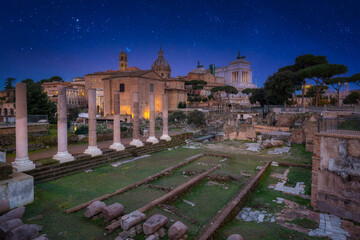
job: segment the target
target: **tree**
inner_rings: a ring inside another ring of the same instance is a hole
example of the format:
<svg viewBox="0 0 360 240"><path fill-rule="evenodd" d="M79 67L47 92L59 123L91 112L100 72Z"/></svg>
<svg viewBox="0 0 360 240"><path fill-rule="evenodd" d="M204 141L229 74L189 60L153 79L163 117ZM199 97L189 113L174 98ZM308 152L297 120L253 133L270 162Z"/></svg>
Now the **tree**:
<svg viewBox="0 0 360 240"><path fill-rule="evenodd" d="M31 115L48 115L49 122L51 123L55 123L56 121L55 114L57 110L56 104L51 101L50 100L45 92L44 92L40 82L35 82L31 79L26 79L22 81L22 82L26 84L27 90L27 106L28 114Z"/></svg>
<svg viewBox="0 0 360 240"><path fill-rule="evenodd" d="M317 86L311 86L307 91L305 95L305 97L309 97L311 98L315 97L317 92L318 88ZM320 92L320 96L321 95L325 93L325 89L326 91L329 87L325 85L326 86L323 86Z"/></svg>
<svg viewBox="0 0 360 240"><path fill-rule="evenodd" d="M169 117L169 122L173 123L178 122L180 122L186 119L186 114L185 116L184 112L180 111L174 111Z"/></svg>
<svg viewBox="0 0 360 240"><path fill-rule="evenodd" d="M306 54L304 55L298 56L295 60L295 64L293 65L286 66L282 68L280 68L278 72L286 71L288 70L293 72L297 74L300 70L304 69L320 64L324 63L328 63L326 56L315 56L312 54ZM306 78L302 77L302 101L301 105L304 106L304 97L305 91L304 87L306 84Z"/></svg>
<svg viewBox="0 0 360 240"><path fill-rule="evenodd" d="M189 101L193 102L197 102L201 101L199 97L197 96L200 94L195 92L203 89L206 84L207 86L207 82L202 80L192 80L190 81L185 81L185 85L191 85L191 89L189 89L189 95L188 97ZM194 98L191 96L195 96Z"/></svg>
<svg viewBox="0 0 360 240"><path fill-rule="evenodd" d="M196 110L189 113L187 118L187 122L189 125L193 124L197 127L202 126L206 124L205 115L203 112Z"/></svg>
<svg viewBox="0 0 360 240"><path fill-rule="evenodd" d="M343 101L344 104L359 104L360 102L360 93L356 92L354 92L350 93L348 96L347 95Z"/></svg>
<svg viewBox="0 0 360 240"><path fill-rule="evenodd" d="M5 86L4 89L7 90L11 90L15 88L13 87L12 84L16 79L14 78L7 78L5 82Z"/></svg>
<svg viewBox="0 0 360 240"><path fill-rule="evenodd" d="M315 82L318 87L316 95L316 106L318 106L320 92L326 82L327 81L328 81L332 78L337 75L344 74L348 71L348 69L345 65L339 64L335 64L323 63L298 71L298 75L302 78L307 78L311 79Z"/></svg>
<svg viewBox="0 0 360 240"><path fill-rule="evenodd" d="M349 82L355 83L356 85L360 86L360 73L358 73L353 75L349 78Z"/></svg>
<svg viewBox="0 0 360 240"><path fill-rule="evenodd" d="M268 100L273 104L284 104L286 107L286 101L292 97L293 93L301 87L302 79L297 76L296 74L289 70L285 70L287 71L278 72L268 77L268 78L264 84L264 89Z"/></svg>
<svg viewBox="0 0 360 240"><path fill-rule="evenodd" d="M234 94L234 95L238 94L238 90L234 87L229 85L224 85L226 86L220 86L212 88L211 91L212 93L216 93L214 94L218 96L217 97L221 98L221 94L222 92L226 93L228 99L230 102L230 94Z"/></svg>
<svg viewBox="0 0 360 240"><path fill-rule="evenodd" d="M264 107L267 103L266 93L265 92L264 88L259 88L253 89L247 88L242 91L242 93L249 95L250 95L249 100L251 104L254 104L259 103L261 107L263 112L263 117L264 115Z"/></svg>
<svg viewBox="0 0 360 240"><path fill-rule="evenodd" d="M64 82L62 78L59 76L54 76L48 79L44 79L40 80L41 85L42 84L48 82Z"/></svg>
<svg viewBox="0 0 360 240"><path fill-rule="evenodd" d="M331 85L337 92L337 103L339 107L340 105L340 90L344 85L346 83L350 81L351 80L347 77L337 77L330 79L326 81L327 86L328 85Z"/></svg>

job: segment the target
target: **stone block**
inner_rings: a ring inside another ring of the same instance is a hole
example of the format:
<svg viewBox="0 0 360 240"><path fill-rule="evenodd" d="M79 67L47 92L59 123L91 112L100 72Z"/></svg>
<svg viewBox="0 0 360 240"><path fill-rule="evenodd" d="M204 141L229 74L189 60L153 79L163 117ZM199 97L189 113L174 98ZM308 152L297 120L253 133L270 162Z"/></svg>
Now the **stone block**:
<svg viewBox="0 0 360 240"><path fill-rule="evenodd" d="M12 166L10 164L6 163L0 161L0 181L4 180L9 179L11 174L12 174Z"/></svg>
<svg viewBox="0 0 360 240"><path fill-rule="evenodd" d="M115 203L113 204L103 208L101 214L105 221L109 222L114 219L121 216L124 212L124 208L121 204L117 203Z"/></svg>
<svg viewBox="0 0 360 240"><path fill-rule="evenodd" d="M24 225L23 224L22 220L18 219L11 219L11 220L4 222L0 224L0 239L5 239L6 236L11 230L16 228L22 225Z"/></svg>
<svg viewBox="0 0 360 240"><path fill-rule="evenodd" d="M138 211L135 211L130 213L126 215L124 215L121 219L121 226L123 230L126 230L146 219L146 215Z"/></svg>
<svg viewBox="0 0 360 240"><path fill-rule="evenodd" d="M7 235L5 239L6 240L12 240L29 239L33 239L37 237L38 237L39 233L42 229L43 228L34 224L27 225L27 224L18 227L10 231Z"/></svg>
<svg viewBox="0 0 360 240"><path fill-rule="evenodd" d="M149 235L145 240L159 240L159 235L151 234L153 235Z"/></svg>
<svg viewBox="0 0 360 240"><path fill-rule="evenodd" d="M10 203L8 199L4 198L2 199L0 199L0 217L3 213L4 214L10 211Z"/></svg>
<svg viewBox="0 0 360 240"><path fill-rule="evenodd" d="M118 235L119 236L114 239L116 240L125 240L129 239L130 235L127 231L124 231L122 232Z"/></svg>
<svg viewBox="0 0 360 240"><path fill-rule="evenodd" d="M158 232L158 233L160 237L161 238L165 236L166 234L165 229L164 228L160 228Z"/></svg>
<svg viewBox="0 0 360 240"><path fill-rule="evenodd" d="M10 220L15 219L22 219L23 216L25 211L25 207L20 207L15 209L14 209L5 214L1 216L0 217L0 224L1 224Z"/></svg>
<svg viewBox="0 0 360 240"><path fill-rule="evenodd" d="M186 225L179 221L177 221L170 227L168 231L168 235L170 240L177 240L182 238L186 233L188 231L188 227Z"/></svg>
<svg viewBox="0 0 360 240"><path fill-rule="evenodd" d="M102 211L102 209L106 207L106 204L103 202L99 201L95 201L89 205L86 209L84 213L85 217L89 218L101 213Z"/></svg>
<svg viewBox="0 0 360 240"><path fill-rule="evenodd" d="M147 220L145 222L143 225L143 230L146 235L148 235L152 234L156 232L162 227L167 224L168 220L168 218L160 214L155 214L157 215L154 215Z"/></svg>
<svg viewBox="0 0 360 240"><path fill-rule="evenodd" d="M5 198L9 200L11 209L16 207L25 205L33 202L34 198L34 182L33 177L24 173L20 172L13 172L10 179L0 181L0 199Z"/></svg>

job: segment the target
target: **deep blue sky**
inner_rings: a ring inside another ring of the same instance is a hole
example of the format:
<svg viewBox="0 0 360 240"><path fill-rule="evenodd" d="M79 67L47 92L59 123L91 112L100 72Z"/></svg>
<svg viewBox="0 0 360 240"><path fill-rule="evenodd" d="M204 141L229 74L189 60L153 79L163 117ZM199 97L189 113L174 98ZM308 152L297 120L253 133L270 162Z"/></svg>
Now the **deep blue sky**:
<svg viewBox="0 0 360 240"><path fill-rule="evenodd" d="M360 1L356 0L335 1L331 0L257 0L229 1L213 0L209 1L191 0L174 1L166 0L135 1L85 0L81 1L71 0L22 0L0 0L0 88L7 77L15 77L18 81L28 78L38 80L56 75L71 81L73 77L104 70L118 70L118 54L123 49L127 50L129 66L136 66L142 69L150 69L152 62L157 58L159 46L163 47L165 57L172 66L172 76L185 75L195 67L198 60L207 67L213 63L217 66L224 66L237 57L238 50L250 60L254 81L257 77L258 85L262 85L266 78L280 67L293 63L296 56L309 53L317 55L326 55L331 63L346 64L349 69L348 76L360 71Z"/></svg>

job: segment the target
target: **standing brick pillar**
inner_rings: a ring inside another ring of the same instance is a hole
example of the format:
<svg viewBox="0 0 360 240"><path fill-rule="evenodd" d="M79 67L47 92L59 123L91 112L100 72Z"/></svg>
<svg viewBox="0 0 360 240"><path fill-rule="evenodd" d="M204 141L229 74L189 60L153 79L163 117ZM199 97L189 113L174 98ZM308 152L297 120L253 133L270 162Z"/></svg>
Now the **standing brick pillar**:
<svg viewBox="0 0 360 240"><path fill-rule="evenodd" d="M24 171L30 170L35 168L35 164L29 159L28 154L28 135L27 112L27 100L26 83L16 83L16 142L16 156L15 160L12 164L15 171L23 172Z"/></svg>
<svg viewBox="0 0 360 240"><path fill-rule="evenodd" d="M163 119L163 133L160 139L168 141L172 140L171 139L171 138L168 134L168 95L165 93L163 96L163 113L162 111Z"/></svg>
<svg viewBox="0 0 360 240"><path fill-rule="evenodd" d="M133 140L129 144L137 147L140 147L144 145L139 138L139 94L138 92L134 92L133 95Z"/></svg>
<svg viewBox="0 0 360 240"><path fill-rule="evenodd" d="M145 141L148 142L155 144L159 142L157 138L155 136L155 94L154 92L150 92L149 99L149 109L150 111L149 116L150 114L149 123L149 138Z"/></svg>
<svg viewBox="0 0 360 240"><path fill-rule="evenodd" d="M121 151L125 149L125 148L121 143L121 134L120 115L120 95L119 91L114 91L114 105L113 124L113 143L110 147L110 149L113 149L117 151Z"/></svg>
<svg viewBox="0 0 360 240"><path fill-rule="evenodd" d="M72 161L74 160L74 157L68 152L67 145L67 108L66 93L66 89L64 86L60 86L58 89L57 113L58 117L57 127L58 141L58 150L57 154L53 156L53 159L59 160L61 164L62 163Z"/></svg>
<svg viewBox="0 0 360 240"><path fill-rule="evenodd" d="M87 149L86 149L84 153L93 156L97 156L102 154L102 151L97 147L96 130L96 90L94 89L88 89L88 122L89 128L88 126L89 131L88 135L89 141L89 145Z"/></svg>

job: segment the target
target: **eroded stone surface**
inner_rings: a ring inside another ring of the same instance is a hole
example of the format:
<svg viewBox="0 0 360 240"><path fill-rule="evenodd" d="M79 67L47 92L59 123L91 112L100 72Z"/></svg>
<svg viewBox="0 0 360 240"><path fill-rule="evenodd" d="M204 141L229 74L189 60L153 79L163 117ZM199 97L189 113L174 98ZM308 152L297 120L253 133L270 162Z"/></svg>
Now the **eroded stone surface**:
<svg viewBox="0 0 360 240"><path fill-rule="evenodd" d="M14 219L22 219L23 216L25 211L25 207L19 207L17 208L12 210L5 214L1 216L0 217L0 224L8 221Z"/></svg>
<svg viewBox="0 0 360 240"><path fill-rule="evenodd" d="M96 202L91 203L86 209L84 213L85 217L89 218L101 213L103 208L107 207L105 206L107 205L103 202L99 201L94 201Z"/></svg>
<svg viewBox="0 0 360 240"><path fill-rule="evenodd" d="M122 229L126 230L137 224L142 221L145 220L146 216L146 215L138 211L135 211L130 213L126 215L124 215L121 219L121 225Z"/></svg>
<svg viewBox="0 0 360 240"><path fill-rule="evenodd" d="M115 203L113 204L103 208L101 213L104 220L108 222L111 221L111 220L121 216L124 212L124 208L121 204L117 203Z"/></svg>
<svg viewBox="0 0 360 240"><path fill-rule="evenodd" d="M182 238L186 233L188 231L188 227L180 221L177 221L170 227L168 231L168 235L170 240L177 240Z"/></svg>
<svg viewBox="0 0 360 240"><path fill-rule="evenodd" d="M157 215L154 215L147 220L145 222L143 225L143 230L146 235L148 235L152 234L156 232L162 227L167 224L168 220L168 218L160 214L155 214Z"/></svg>
<svg viewBox="0 0 360 240"><path fill-rule="evenodd" d="M326 236L334 240L346 240L346 237L350 234L341 227L342 221L340 218L333 215L325 214L320 214L320 219L319 228L318 228L314 230L310 230L308 235L311 236L324 237Z"/></svg>
<svg viewBox="0 0 360 240"><path fill-rule="evenodd" d="M275 222L275 215L273 214L268 213L264 210L261 211L257 210L252 211L251 208L243 208L236 217L237 219L242 220L248 222L253 221L258 223L265 222Z"/></svg>

